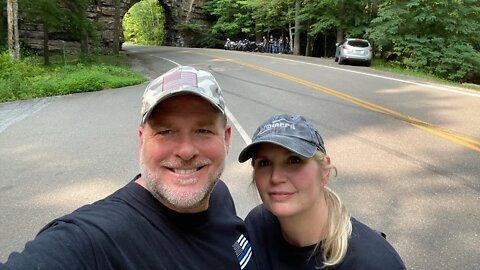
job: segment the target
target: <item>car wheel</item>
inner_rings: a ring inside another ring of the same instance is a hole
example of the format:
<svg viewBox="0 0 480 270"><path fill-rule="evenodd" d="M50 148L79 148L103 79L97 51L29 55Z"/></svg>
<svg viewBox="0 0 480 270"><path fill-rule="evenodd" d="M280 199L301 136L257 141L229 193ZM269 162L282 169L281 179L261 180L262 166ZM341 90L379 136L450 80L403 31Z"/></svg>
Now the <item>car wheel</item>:
<svg viewBox="0 0 480 270"><path fill-rule="evenodd" d="M335 57L334 61L337 62L338 62L338 57Z"/></svg>
<svg viewBox="0 0 480 270"><path fill-rule="evenodd" d="M345 59L340 57L338 61L338 64L343 65L345 64Z"/></svg>
<svg viewBox="0 0 480 270"><path fill-rule="evenodd" d="M371 65L371 61L368 61L364 64L368 67L372 66Z"/></svg>

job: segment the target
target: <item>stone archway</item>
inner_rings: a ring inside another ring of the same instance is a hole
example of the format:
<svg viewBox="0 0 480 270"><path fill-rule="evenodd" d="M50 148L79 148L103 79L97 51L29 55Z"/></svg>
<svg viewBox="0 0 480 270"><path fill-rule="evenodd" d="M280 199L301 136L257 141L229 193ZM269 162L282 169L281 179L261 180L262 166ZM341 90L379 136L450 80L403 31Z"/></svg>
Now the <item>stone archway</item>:
<svg viewBox="0 0 480 270"><path fill-rule="evenodd" d="M164 8L166 20L165 30L166 34L165 45L172 46L191 46L191 41L181 31L177 30L176 26L183 23L193 23L207 25L211 22L204 13L202 8L206 0L158 0L159 4ZM114 36L115 0L96 0L86 12L86 16L91 20L96 22L102 30L99 34L100 40L97 50L104 52L111 52L113 49ZM26 45L36 50L41 51L43 47L43 33L39 25L29 24L20 25L21 33L20 39ZM65 51L68 53L76 53L80 51L80 41L64 40L55 37L62 37L61 32L49 40L49 49L52 51ZM125 14L133 5L142 0L120 0L120 17L122 22ZM123 43L123 30L120 22L120 43Z"/></svg>
<svg viewBox="0 0 480 270"><path fill-rule="evenodd" d="M166 22L165 26L166 36L165 45L174 46L190 46L190 40L183 35L181 31L177 30L175 26L184 23L199 23L208 25L210 22L202 10L205 0L158 0L158 2L164 9ZM112 48L113 42L114 6L114 0L98 0L96 5L96 10L100 11L97 15L96 20L104 26L104 32L102 36L105 47ZM121 0L121 9L120 16L122 21L125 14L132 6L141 0ZM123 37L121 37L121 41L123 44Z"/></svg>

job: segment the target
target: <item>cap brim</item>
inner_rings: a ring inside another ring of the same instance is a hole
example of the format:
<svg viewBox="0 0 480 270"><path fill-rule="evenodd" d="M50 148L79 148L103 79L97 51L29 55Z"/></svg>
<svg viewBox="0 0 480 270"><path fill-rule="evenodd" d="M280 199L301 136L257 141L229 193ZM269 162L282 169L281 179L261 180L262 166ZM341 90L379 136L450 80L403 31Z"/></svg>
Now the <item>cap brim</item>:
<svg viewBox="0 0 480 270"><path fill-rule="evenodd" d="M307 158L313 157L317 150L316 146L306 141L294 137L280 136L266 136L256 140L241 151L239 155L238 160L241 164L254 156L260 144L265 143L271 143L280 146L300 155Z"/></svg>
<svg viewBox="0 0 480 270"><path fill-rule="evenodd" d="M159 104L167 99L175 96L186 95L193 95L201 97L207 101L215 108L221 112L223 114L225 114L225 111L214 101L209 98L209 97L202 94L197 91L199 90L185 88L178 91L174 91L162 97L158 100L156 102L147 113L143 116L142 123L145 123L147 119L148 119L150 115Z"/></svg>

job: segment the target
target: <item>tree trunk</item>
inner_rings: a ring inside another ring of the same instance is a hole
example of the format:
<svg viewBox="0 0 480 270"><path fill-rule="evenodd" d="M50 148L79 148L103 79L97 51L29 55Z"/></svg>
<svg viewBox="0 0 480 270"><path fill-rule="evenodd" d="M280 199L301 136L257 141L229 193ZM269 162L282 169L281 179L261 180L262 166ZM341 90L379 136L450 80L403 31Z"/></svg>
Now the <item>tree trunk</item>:
<svg viewBox="0 0 480 270"><path fill-rule="evenodd" d="M120 25L120 0L115 0L115 11L114 20L113 39L113 54L119 54L120 46L119 35L120 29L119 31Z"/></svg>
<svg viewBox="0 0 480 270"><path fill-rule="evenodd" d="M292 30L293 26L292 28L291 23L289 20L289 44L288 44L290 51L292 51L293 45L293 34Z"/></svg>
<svg viewBox="0 0 480 270"><path fill-rule="evenodd" d="M43 47L44 61L44 65L48 65L50 64L49 59L49 44L48 46L49 40L48 32L49 30L48 24L49 23L45 22L43 24Z"/></svg>
<svg viewBox="0 0 480 270"><path fill-rule="evenodd" d="M258 25L257 21L255 21L255 42L258 43L262 42L262 30Z"/></svg>
<svg viewBox="0 0 480 270"><path fill-rule="evenodd" d="M310 56L308 57L312 56L312 52L313 48L312 43L312 37L309 35L307 35L306 46L305 56Z"/></svg>
<svg viewBox="0 0 480 270"><path fill-rule="evenodd" d="M316 37L316 36L307 35L307 39L306 52L306 56L313 56L313 49Z"/></svg>
<svg viewBox="0 0 480 270"><path fill-rule="evenodd" d="M11 56L15 59L20 59L19 35L18 24L18 5L17 0L7 0L7 6L8 28L8 46Z"/></svg>
<svg viewBox="0 0 480 270"><path fill-rule="evenodd" d="M89 52L88 40L88 36L87 32L83 29L81 30L80 45L81 53L84 54L88 54Z"/></svg>
<svg viewBox="0 0 480 270"><path fill-rule="evenodd" d="M327 57L327 34L324 34L324 57Z"/></svg>
<svg viewBox="0 0 480 270"><path fill-rule="evenodd" d="M296 0L295 5L295 24L294 39L293 54L298 55L300 55L300 33L301 23L299 18L300 8L300 0Z"/></svg>
<svg viewBox="0 0 480 270"><path fill-rule="evenodd" d="M340 43L343 41L344 37L344 32L342 27L346 27L344 26L345 20L345 4L343 0L338 2L337 11L337 18L339 18L340 24L337 28L336 42L339 43Z"/></svg>
<svg viewBox="0 0 480 270"><path fill-rule="evenodd" d="M344 33L343 29L337 28L337 35L336 39L337 43L339 43L343 41L344 37Z"/></svg>

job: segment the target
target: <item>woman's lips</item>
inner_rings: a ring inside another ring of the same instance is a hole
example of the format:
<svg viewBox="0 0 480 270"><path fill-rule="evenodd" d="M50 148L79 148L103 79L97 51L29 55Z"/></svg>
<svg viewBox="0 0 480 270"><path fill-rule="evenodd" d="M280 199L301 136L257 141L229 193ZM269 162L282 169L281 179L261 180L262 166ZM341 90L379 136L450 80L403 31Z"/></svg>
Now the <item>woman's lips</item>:
<svg viewBox="0 0 480 270"><path fill-rule="evenodd" d="M289 192L277 191L273 192L269 192L268 194L270 198L274 201L283 201L287 200L291 197L293 193Z"/></svg>

